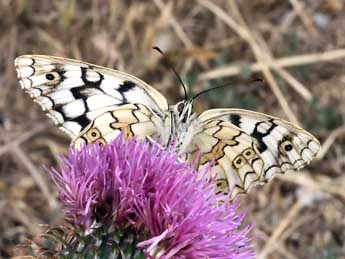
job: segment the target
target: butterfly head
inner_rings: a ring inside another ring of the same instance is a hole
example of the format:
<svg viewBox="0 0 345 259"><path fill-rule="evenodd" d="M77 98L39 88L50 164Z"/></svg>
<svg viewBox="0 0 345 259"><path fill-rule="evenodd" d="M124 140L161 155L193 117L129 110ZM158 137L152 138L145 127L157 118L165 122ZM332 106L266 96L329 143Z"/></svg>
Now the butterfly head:
<svg viewBox="0 0 345 259"><path fill-rule="evenodd" d="M168 115L165 123L164 129L165 133L162 135L167 145L174 143L176 151L180 152L184 152L190 143L195 132L197 128L197 121L196 114L193 113L193 104L192 100L185 100L179 102L176 104L169 107Z"/></svg>
<svg viewBox="0 0 345 259"><path fill-rule="evenodd" d="M172 110L175 116L174 117L176 118L176 122L179 124L183 124L188 123L189 119L190 119L193 112L193 100L185 100L178 102L176 105L172 106Z"/></svg>

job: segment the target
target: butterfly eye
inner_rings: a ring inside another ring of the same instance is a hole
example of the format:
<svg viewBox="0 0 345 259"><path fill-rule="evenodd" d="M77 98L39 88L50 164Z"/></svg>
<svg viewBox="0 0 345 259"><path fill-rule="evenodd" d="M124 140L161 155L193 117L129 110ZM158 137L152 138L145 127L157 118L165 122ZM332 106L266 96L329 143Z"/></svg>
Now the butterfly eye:
<svg viewBox="0 0 345 259"><path fill-rule="evenodd" d="M177 110L179 113L180 114L181 114L184 108L184 103L180 103L179 105L178 103Z"/></svg>
<svg viewBox="0 0 345 259"><path fill-rule="evenodd" d="M245 165L246 161L242 155L237 156L234 160L233 163L233 164L236 169L238 169Z"/></svg>

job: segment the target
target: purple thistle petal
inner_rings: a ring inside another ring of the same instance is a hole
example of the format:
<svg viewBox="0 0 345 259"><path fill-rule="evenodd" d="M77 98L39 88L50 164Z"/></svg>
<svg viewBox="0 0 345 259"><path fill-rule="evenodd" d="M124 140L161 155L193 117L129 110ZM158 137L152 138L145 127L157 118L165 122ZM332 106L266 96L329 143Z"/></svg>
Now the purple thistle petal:
<svg viewBox="0 0 345 259"><path fill-rule="evenodd" d="M222 197L215 194L214 189L214 181L206 178L210 171L198 172L186 162L182 163L178 162L178 156L170 149L162 150L158 144L151 144L134 139L125 141L122 135L106 146L95 144L82 147L80 151L71 148L67 157L62 157L62 166L59 171L52 169L50 174L58 188L60 199L63 204L66 220L90 233L94 224L112 225L116 229L121 229L129 226L137 233L146 233L147 239L137 244L138 249L144 249L148 258L231 258L235 259L244 258L254 258L253 249L248 236L251 226L241 227L245 213L238 213L238 203L225 202L221 205L217 205Z"/></svg>

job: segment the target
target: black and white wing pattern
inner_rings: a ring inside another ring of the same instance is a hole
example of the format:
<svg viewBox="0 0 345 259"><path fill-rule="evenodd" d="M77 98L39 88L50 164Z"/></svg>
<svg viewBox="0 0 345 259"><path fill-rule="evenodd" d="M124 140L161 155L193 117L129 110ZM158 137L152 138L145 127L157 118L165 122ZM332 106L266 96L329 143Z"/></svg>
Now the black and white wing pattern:
<svg viewBox="0 0 345 259"><path fill-rule="evenodd" d="M203 125L203 130L195 136L189 151L189 159L193 160L199 149L201 152L200 161L200 166L205 166L207 162L213 160L216 162L217 184L218 188L221 192L228 193L232 191L232 199L239 193L246 193L253 184L265 182L269 180L278 173L282 174L288 171L298 170L308 164L320 149L320 145L316 138L304 130L286 121L263 114L239 109L214 109L203 112L199 117Z"/></svg>
<svg viewBox="0 0 345 259"><path fill-rule="evenodd" d="M63 58L39 55L25 55L18 57L15 61L15 66L20 84L22 88L25 92L29 93L35 102L39 103L47 115L53 119L55 123L74 140L94 119L107 112L115 109L125 104L129 104L140 103L142 109L148 109L153 114L158 115L163 113L169 108L166 100L158 91L139 79L131 75L118 71L79 61Z"/></svg>

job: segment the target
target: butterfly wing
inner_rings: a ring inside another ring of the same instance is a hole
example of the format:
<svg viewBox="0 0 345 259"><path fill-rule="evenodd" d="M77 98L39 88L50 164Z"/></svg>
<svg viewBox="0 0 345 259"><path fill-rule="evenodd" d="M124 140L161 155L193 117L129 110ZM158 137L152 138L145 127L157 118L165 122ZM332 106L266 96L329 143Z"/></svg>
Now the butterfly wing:
<svg viewBox="0 0 345 259"><path fill-rule="evenodd" d="M231 199L235 198L238 193L243 193L250 188L252 184L259 181L263 173L264 162L259 153L257 147L253 138L229 122L220 120L208 120L203 126L203 130L194 136L192 144L186 155L188 161L193 162L197 158L197 165L200 170L208 166L209 161L214 161L213 171L216 175L216 180L217 190L227 195L231 192Z"/></svg>
<svg viewBox="0 0 345 259"><path fill-rule="evenodd" d="M255 183L268 181L276 174L300 169L309 163L321 147L316 138L304 130L286 121L263 114L239 109L216 109L203 112L199 117L204 130L195 136L193 144L190 150L192 154L199 149L201 152L200 164L202 165L211 160L215 160L219 189L224 192L228 193L233 186L234 189L232 196L233 198L239 193L245 193ZM191 154L189 159L194 159Z"/></svg>
<svg viewBox="0 0 345 259"><path fill-rule="evenodd" d="M52 118L57 125L64 131L74 139L97 117L106 112L125 104L138 103L143 104L154 113L158 115L169 108L166 100L160 93L138 78L122 72L70 59L38 55L25 55L18 57L15 61L15 65L19 81L22 88L25 92L29 93L33 100L39 103L47 115Z"/></svg>
<svg viewBox="0 0 345 259"><path fill-rule="evenodd" d="M74 141L73 144L77 148L84 144L98 142L104 144L110 143L114 139L122 132L123 132L125 138L130 138L135 136L141 139L144 139L156 136L157 130L157 125L159 125L160 118L155 115L152 111L142 104L125 104L111 111L108 111L98 116L80 133Z"/></svg>

